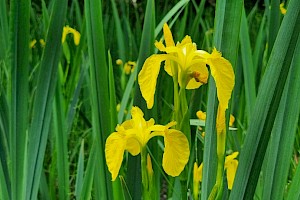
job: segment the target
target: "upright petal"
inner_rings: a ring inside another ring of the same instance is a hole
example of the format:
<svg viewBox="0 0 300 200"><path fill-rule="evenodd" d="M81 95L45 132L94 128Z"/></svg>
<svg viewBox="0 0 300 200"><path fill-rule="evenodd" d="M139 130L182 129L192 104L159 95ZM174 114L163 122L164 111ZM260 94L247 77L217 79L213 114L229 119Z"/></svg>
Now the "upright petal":
<svg viewBox="0 0 300 200"><path fill-rule="evenodd" d="M118 132L114 132L107 138L105 146L105 156L107 165L110 172L112 176L112 180L113 182L116 178L118 174L123 160L123 156L125 148L126 141L125 138L125 134L123 133Z"/></svg>
<svg viewBox="0 0 300 200"><path fill-rule="evenodd" d="M135 156L139 154L141 149L140 148L140 144L137 140L136 138L130 137L132 138L128 138L126 141L126 145L125 149L132 155Z"/></svg>
<svg viewBox="0 0 300 200"><path fill-rule="evenodd" d="M228 108L228 104L230 97L231 99L231 95L234 85L234 78L235 80L233 69L231 63L220 55L222 54L220 53L215 49L214 49L209 60L209 64L211 69L211 73L216 83L218 100L219 100L219 104L226 110Z"/></svg>
<svg viewBox="0 0 300 200"><path fill-rule="evenodd" d="M233 186L234 181L236 172L238 165L238 161L236 160L232 160L228 162L227 165L226 170L227 168L227 175L228 189L230 189L231 190Z"/></svg>
<svg viewBox="0 0 300 200"><path fill-rule="evenodd" d="M171 31L168 25L165 23L163 27L164 36L166 44L166 47L172 46L176 46L175 45Z"/></svg>
<svg viewBox="0 0 300 200"><path fill-rule="evenodd" d="M160 67L161 62L165 61L168 57L165 53L160 55L153 55L146 59L146 60L138 76L138 81L142 95L145 100L147 104L147 108L150 109L153 107L154 101L154 97L156 86L157 78L159 73Z"/></svg>
<svg viewBox="0 0 300 200"><path fill-rule="evenodd" d="M216 124L217 134L221 134L223 131L224 130L226 129L226 114L225 116L226 112L225 114L226 109L224 107L223 109L221 105L218 106L217 115Z"/></svg>
<svg viewBox="0 0 300 200"><path fill-rule="evenodd" d="M171 130L166 130L165 133L164 139L165 147L163 157L163 167L166 173L174 177L179 175L183 170L188 161L190 152L189 148L189 144L187 139L185 135L181 132L177 130L173 129L169 129Z"/></svg>
<svg viewBox="0 0 300 200"><path fill-rule="evenodd" d="M230 155L226 156L225 161L224 167L227 171L227 179L228 183L228 187L231 191L233 185L236 172L238 165L238 160L234 159L238 156L239 152L235 152Z"/></svg>

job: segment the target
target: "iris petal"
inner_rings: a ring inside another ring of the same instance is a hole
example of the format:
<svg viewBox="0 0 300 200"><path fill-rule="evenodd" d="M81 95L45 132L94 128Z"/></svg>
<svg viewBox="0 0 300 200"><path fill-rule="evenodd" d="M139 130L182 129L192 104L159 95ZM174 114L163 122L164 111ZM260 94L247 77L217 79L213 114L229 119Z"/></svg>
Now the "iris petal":
<svg viewBox="0 0 300 200"><path fill-rule="evenodd" d="M233 186L235 176L238 165L238 161L236 160L231 160L231 161L227 163L227 173L228 189L230 189L231 190Z"/></svg>
<svg viewBox="0 0 300 200"><path fill-rule="evenodd" d="M138 155L140 152L140 145L138 141L134 138L128 138L126 142L126 148L124 148L134 156Z"/></svg>
<svg viewBox="0 0 300 200"><path fill-rule="evenodd" d="M107 138L105 146L105 156L108 168L112 176L112 178L113 182L116 178L118 174L123 160L123 156L125 148L126 141L125 138L125 134L118 132L114 132Z"/></svg>
<svg viewBox="0 0 300 200"><path fill-rule="evenodd" d="M217 94L220 106L226 110L228 107L228 102L231 97L231 95L234 85L234 74L232 66L229 61L222 57L220 53L215 49L214 49L209 60L209 64L211 68L211 73L216 83L217 90Z"/></svg>
<svg viewBox="0 0 300 200"><path fill-rule="evenodd" d="M166 44L167 47L171 46L175 46L175 45L171 31L168 25L165 23L163 27L164 36Z"/></svg>
<svg viewBox="0 0 300 200"><path fill-rule="evenodd" d="M175 129L165 130L165 135L164 139L165 147L163 157L163 167L166 173L174 177L179 175L183 170L188 161L190 152L189 149L189 145L188 141L186 137L183 133Z"/></svg>
<svg viewBox="0 0 300 200"><path fill-rule="evenodd" d="M142 95L145 100L147 104L147 108L150 109L153 107L154 101L154 97L156 86L157 78L159 73L160 67L161 62L166 61L164 60L168 59L168 55L164 54L160 54L162 55L153 55L146 59L146 60L138 76L138 81Z"/></svg>

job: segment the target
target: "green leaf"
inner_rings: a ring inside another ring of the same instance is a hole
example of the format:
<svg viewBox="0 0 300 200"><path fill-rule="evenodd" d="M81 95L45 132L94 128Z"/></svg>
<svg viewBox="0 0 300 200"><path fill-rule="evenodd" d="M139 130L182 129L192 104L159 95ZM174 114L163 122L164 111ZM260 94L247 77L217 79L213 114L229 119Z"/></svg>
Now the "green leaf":
<svg viewBox="0 0 300 200"><path fill-rule="evenodd" d="M266 172L264 191L265 197L269 199L275 199L273 198L283 199L287 181L288 179L288 174L290 167L290 161L293 156L293 150L297 127L300 109L299 98L300 100L300 81L299 83L300 75L300 38L298 35L298 40L297 45L289 74L289 78L285 87L285 92L284 92L272 132L270 143L270 150ZM293 182L297 182L296 175ZM299 184L298 186L297 186L299 191Z"/></svg>
<svg viewBox="0 0 300 200"><path fill-rule="evenodd" d="M249 123L249 119L251 115L251 113L253 109L256 98L256 95L255 80L252 53L250 41L249 33L246 15L245 13L245 9L243 7L240 34L240 39L242 62L244 78L245 90L246 102L246 106L248 119L248 123Z"/></svg>
<svg viewBox="0 0 300 200"><path fill-rule="evenodd" d="M108 171L105 160L104 149L106 139L110 133L111 125L111 118L107 116L110 112L108 72L108 66L106 60L106 55L104 35L103 31L102 8L102 4L101 0L87 0L85 3L85 16L87 24L87 37L90 66L90 88L92 110L92 114L93 136L95 141L97 156L96 155L94 178L94 190L96 199L112 199L110 174Z"/></svg>
<svg viewBox="0 0 300 200"><path fill-rule="evenodd" d="M10 14L10 68L11 77L10 75L9 96L10 105L9 107L10 119L9 142L11 166L10 165L11 196L12 199L24 199L26 192L26 179L27 175L25 170L27 166L27 140L28 118L28 94L29 86L28 82L29 64L29 45L30 23L30 7L31 3L30 0L26 0L20 1L16 0L10 2L11 7Z"/></svg>
<svg viewBox="0 0 300 200"><path fill-rule="evenodd" d="M78 160L77 165L77 171L75 187L75 195L76 199L79 199L81 196L83 186L84 174L84 140L82 140L79 152Z"/></svg>
<svg viewBox="0 0 300 200"><path fill-rule="evenodd" d="M296 42L298 38L300 29L298 25L300 22L300 6L296 0L291 0L289 3L288 12L284 18L274 45L270 58L268 62L266 71L262 81L260 87L250 124L246 136L244 146L241 152L240 157L239 165L235 179L235 183L231 192L230 199L252 199L255 191L262 164L273 126L282 94L295 50Z"/></svg>
<svg viewBox="0 0 300 200"><path fill-rule="evenodd" d="M0 44L1 48L0 49L0 63L2 59L3 61L7 55L7 52L9 44L8 45L9 37L9 31L7 13L7 7L6 0L0 0L0 39L1 37Z"/></svg>
<svg viewBox="0 0 300 200"><path fill-rule="evenodd" d="M83 181L82 185L82 189L80 193L80 198L78 199L82 200L91 199L91 195L92 187L94 179L94 172L96 164L96 142L95 140L92 144L92 148L91 148L87 165Z"/></svg>
<svg viewBox="0 0 300 200"><path fill-rule="evenodd" d="M217 49L222 52L223 57L229 60L234 68L236 66L238 49L239 35L243 1L224 1L218 0L216 6L215 23L214 44ZM209 81L209 85L207 105L207 112L205 137L203 161L203 177L201 197L203 199L207 199L216 181L217 163L216 142L217 144L216 131L216 126L215 122L217 109L216 88L215 83L212 77L210 75Z"/></svg>
<svg viewBox="0 0 300 200"><path fill-rule="evenodd" d="M292 200L299 199L300 197L300 191L299 187L300 183L300 164L298 164L295 175L294 175L289 191L287 196L287 200Z"/></svg>
<svg viewBox="0 0 300 200"><path fill-rule="evenodd" d="M56 88L56 92L53 111L53 130L55 137L55 151L57 155L57 161L58 159L57 166L58 185L59 195L59 199L63 199L65 200L69 199L70 195L69 182L69 172L68 149L68 134L66 131L66 120L64 112L65 110L64 105L61 88L61 80L57 80L59 81L59 83Z"/></svg>
<svg viewBox="0 0 300 200"><path fill-rule="evenodd" d="M26 199L35 200L37 196L41 173L42 169L49 129L52 111L52 107L57 78L58 64L61 53L61 40L63 27L67 9L67 0L56 0L54 3L46 40L46 46L45 46L41 62L37 85L35 98L33 106L32 123L29 132L29 138L28 163L30 163L28 167L28 177L27 184Z"/></svg>

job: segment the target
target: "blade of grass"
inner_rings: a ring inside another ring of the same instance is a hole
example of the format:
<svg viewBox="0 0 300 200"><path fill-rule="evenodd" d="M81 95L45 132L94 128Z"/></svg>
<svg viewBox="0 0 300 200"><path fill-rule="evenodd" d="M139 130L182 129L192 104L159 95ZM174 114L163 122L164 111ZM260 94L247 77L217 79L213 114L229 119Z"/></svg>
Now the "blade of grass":
<svg viewBox="0 0 300 200"><path fill-rule="evenodd" d="M275 41L280 25L280 9L279 11L280 0L271 0L271 3L270 8L268 14L269 24L269 28L268 33L269 31L268 38L268 58L270 55Z"/></svg>
<svg viewBox="0 0 300 200"><path fill-rule="evenodd" d="M11 175L10 179L11 183L11 199L24 199L26 192L26 168L27 160L26 156L27 150L27 139L28 117L28 93L29 87L28 83L29 65L29 45L30 23L30 7L31 3L30 0L19 1L15 1L11 1L10 20L10 62L11 66L10 71L11 72L10 83L11 84L9 89L11 92L9 96L10 98L10 134L9 141L11 165L11 170L10 168Z"/></svg>
<svg viewBox="0 0 300 200"><path fill-rule="evenodd" d="M295 175L294 176L291 184L290 187L289 192L288 190L287 200L292 200L299 199L300 197L300 191L299 187L300 183L300 165L298 162L298 164Z"/></svg>
<svg viewBox="0 0 300 200"><path fill-rule="evenodd" d="M57 155L57 174L58 180L57 178L58 183L59 199L63 199L66 200L70 198L69 179L69 170L68 151L67 147L68 143L67 144L68 136L66 131L65 114L65 110L64 105L61 88L61 80L57 80L59 84L57 84L54 104L53 109L53 130L55 137L55 151Z"/></svg>
<svg viewBox="0 0 300 200"><path fill-rule="evenodd" d="M9 168L8 164L9 156L9 121L9 111L7 99L4 92L4 90L1 85L0 87L0 136L0 161L3 174L5 181L3 187L7 188L7 193L8 191L10 195L10 185Z"/></svg>
<svg viewBox="0 0 300 200"><path fill-rule="evenodd" d="M5 176L2 165L2 161L0 159L0 199L8 199L8 200L10 199L8 190L7 185L6 177Z"/></svg>
<svg viewBox="0 0 300 200"><path fill-rule="evenodd" d="M183 9L181 8L183 8L188 4L190 0L182 0L178 2L164 17L156 27L155 29L155 33L154 36L157 37L157 36L161 31L163 27L164 23L165 23L171 19L176 13L177 15L179 10L183 11Z"/></svg>
<svg viewBox="0 0 300 200"><path fill-rule="evenodd" d="M258 33L256 38L255 45L253 53L253 59L254 75L255 73L256 77L260 77L260 74L262 70L262 63L260 63L260 60L262 60L263 54L266 44L266 26L265 28L266 20L266 15L267 11L265 10L259 29ZM256 81L257 83L257 80Z"/></svg>
<svg viewBox="0 0 300 200"><path fill-rule="evenodd" d="M5 0L0 0L0 39L1 37L0 44L1 48L0 49L0 61L4 59L6 56L6 55L8 48L9 34L9 30L7 14L7 5Z"/></svg>
<svg viewBox="0 0 300 200"><path fill-rule="evenodd" d="M247 20L245 12L245 10L243 7L240 34L240 38L241 52L243 68L244 79L245 89L246 102L247 116L248 122L249 124L249 119L251 115L251 113L253 109L256 97L256 92L254 71L252 54L250 40L248 27Z"/></svg>
<svg viewBox="0 0 300 200"><path fill-rule="evenodd" d="M40 183L39 191L40 199L46 200L50 200L50 194L47 182L47 180L46 176L44 172L42 172Z"/></svg>
<svg viewBox="0 0 300 200"><path fill-rule="evenodd" d="M290 166L290 160L292 156L293 152L293 146L295 139L297 124L299 116L300 106L299 102L300 96L300 86L299 82L300 76L300 37L298 36L297 46L295 51L290 73L290 78L287 91L288 89L286 100L284 104L284 111L281 124L281 128L275 127L272 129L279 131L276 133L280 136L280 141L273 147L278 149L278 154L273 154L272 152L272 157L276 156L276 163L273 163L274 170L272 175L266 176L269 178L274 177L272 182L268 182L268 186L273 186L270 189L270 199L278 198L283 199ZM268 172L272 171L267 169L267 173ZM297 180L295 175L294 181Z"/></svg>
<svg viewBox="0 0 300 200"><path fill-rule="evenodd" d="M28 177L27 184L26 199L33 200L37 198L38 189L44 158L50 123L53 100L57 78L58 63L60 58L61 50L61 40L63 27L67 9L67 0L55 0L53 7L53 11L50 20L46 42L42 58L41 63L37 86L35 100L33 106L33 117L31 126L29 130L29 155L28 161L30 164L28 168Z"/></svg>
<svg viewBox="0 0 300 200"><path fill-rule="evenodd" d="M82 139L80 148L79 153L77 165L76 181L75 186L75 198L78 199L80 198L83 186L84 174L84 139Z"/></svg>
<svg viewBox="0 0 300 200"><path fill-rule="evenodd" d="M234 69L237 62L238 47L239 35L243 1L224 1L218 0L216 6L215 25L214 44L217 49L222 52L223 56L231 62ZM215 183L216 177L217 164L216 145L216 127L215 123L217 107L216 90L215 83L211 75L209 79L209 84L207 108L206 129L206 134L204 146L203 165L203 177L201 197L203 199L207 199Z"/></svg>
<svg viewBox="0 0 300 200"><path fill-rule="evenodd" d="M229 199L249 199L253 198L257 182L271 132L277 111L280 100L292 59L300 29L298 25L300 22L300 6L296 0L291 0L288 7L289 11L284 18L281 26L270 57L265 74L261 83L255 106L253 113L251 122L248 129L243 149L241 150L239 165L236 176L234 185Z"/></svg>
<svg viewBox="0 0 300 200"><path fill-rule="evenodd" d="M104 38L102 14L102 4L101 0L87 0L85 3L85 14L87 25L87 30L88 48L90 63L90 74L91 80L90 85L91 97L92 113L93 135L96 142L96 162L94 178L94 190L96 199L112 199L111 186L112 186L111 177L107 169L105 160L104 151L105 141L110 132L111 122L110 117L106 116L111 112L109 111L110 105L109 98L108 71Z"/></svg>
<svg viewBox="0 0 300 200"><path fill-rule="evenodd" d="M82 185L82 189L80 192L80 198L78 199L82 200L91 199L91 195L92 187L94 179L94 172L96 164L95 161L96 163L96 141L94 141L91 148L87 165L83 181Z"/></svg>
<svg viewBox="0 0 300 200"><path fill-rule="evenodd" d="M123 33L121 24L120 19L116 5L115 0L111 0L111 2L113 14L115 24L117 40L118 49L119 57L122 61L126 61L127 56L126 55L125 43L124 39L124 35Z"/></svg>

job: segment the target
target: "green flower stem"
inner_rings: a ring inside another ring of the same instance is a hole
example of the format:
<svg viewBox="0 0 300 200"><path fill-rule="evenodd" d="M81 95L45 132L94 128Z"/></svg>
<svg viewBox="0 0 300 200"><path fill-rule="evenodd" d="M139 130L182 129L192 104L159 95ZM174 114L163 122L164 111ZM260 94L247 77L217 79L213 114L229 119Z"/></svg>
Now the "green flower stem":
<svg viewBox="0 0 300 200"><path fill-rule="evenodd" d="M209 196L209 199L221 199L223 190L223 182L224 164L225 151L226 139L226 131L225 129L221 131L223 132L217 133L217 160L218 158L217 172L216 183L213 188L212 191Z"/></svg>
<svg viewBox="0 0 300 200"><path fill-rule="evenodd" d="M146 200L151 199L150 196L149 188L149 184L147 168L147 149L148 148L144 147L141 152L141 166L142 176L143 192L143 199Z"/></svg>
<svg viewBox="0 0 300 200"><path fill-rule="evenodd" d="M221 133L217 133L217 154L218 160L217 173L217 177L216 184L221 185L222 181L223 181L224 163L225 148L226 138L226 132L224 129Z"/></svg>
<svg viewBox="0 0 300 200"><path fill-rule="evenodd" d="M181 88L179 92L179 97L180 107L179 112L180 118L178 121L178 122L180 125L180 129L186 136L188 140L190 146L191 142L190 126L189 117L189 110L186 97L186 91L185 86Z"/></svg>
<svg viewBox="0 0 300 200"><path fill-rule="evenodd" d="M177 72L178 67L177 64L172 61L171 62L171 67L173 75L174 91L174 119L177 123L176 128L177 129L183 132L187 138L190 146L191 142L190 129L189 117L189 111L186 97L185 86L187 85L182 85L179 90L178 81L178 70ZM188 170L186 166L183 171L180 175L182 198L183 200L187 199L187 184ZM185 83L185 80L181 82Z"/></svg>

